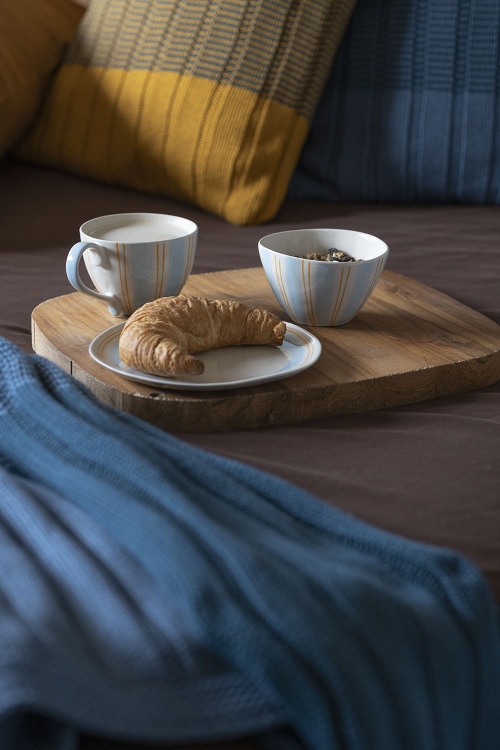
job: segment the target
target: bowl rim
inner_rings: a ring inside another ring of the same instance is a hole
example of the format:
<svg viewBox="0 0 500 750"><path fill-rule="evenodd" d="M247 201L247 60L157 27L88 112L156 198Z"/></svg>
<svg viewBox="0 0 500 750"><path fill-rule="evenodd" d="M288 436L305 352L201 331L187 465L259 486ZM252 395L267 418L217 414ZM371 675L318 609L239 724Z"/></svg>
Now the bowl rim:
<svg viewBox="0 0 500 750"><path fill-rule="evenodd" d="M258 244L259 252L261 248L271 253L288 258L292 258L302 261L304 260L309 263L320 263L324 266L324 261L310 259L273 249L264 244L264 241L270 237L288 234L305 234L320 231L332 231L341 232L352 235L360 235L377 241L381 246L381 250L372 258L364 259L364 263L377 260L389 253L389 247L387 243L379 237L364 231L360 230L345 229L337 227L321 227L307 228L285 230L270 233L259 239ZM329 264L325 267L333 268L344 264ZM345 261L349 263L352 261Z"/></svg>

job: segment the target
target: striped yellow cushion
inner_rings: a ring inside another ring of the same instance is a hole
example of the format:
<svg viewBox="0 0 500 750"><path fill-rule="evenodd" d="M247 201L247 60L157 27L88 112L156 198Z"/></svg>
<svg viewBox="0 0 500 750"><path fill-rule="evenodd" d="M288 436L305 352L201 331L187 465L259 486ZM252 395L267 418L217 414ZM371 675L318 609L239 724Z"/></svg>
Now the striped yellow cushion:
<svg viewBox="0 0 500 750"><path fill-rule="evenodd" d="M19 153L25 159L99 179L173 197L194 204L238 224L263 222L273 216L281 203L306 136L336 50L356 0L118 0L91 0L84 20L53 85L45 107Z"/></svg>
<svg viewBox="0 0 500 750"><path fill-rule="evenodd" d="M66 44L70 41L84 11L71 0L0 0L0 155L4 154L24 133L33 118L56 68L61 59Z"/></svg>

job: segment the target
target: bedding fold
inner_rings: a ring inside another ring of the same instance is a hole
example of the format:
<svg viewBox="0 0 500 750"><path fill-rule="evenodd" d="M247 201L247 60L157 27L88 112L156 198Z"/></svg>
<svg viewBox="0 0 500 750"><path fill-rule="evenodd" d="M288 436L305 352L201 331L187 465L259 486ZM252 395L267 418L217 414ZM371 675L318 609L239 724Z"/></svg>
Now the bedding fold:
<svg viewBox="0 0 500 750"><path fill-rule="evenodd" d="M458 553L402 539L359 521L283 480L191 446L135 418L101 405L87 389L44 358L27 354L0 338L0 640L0 749L17 750L21 747L60 750L76 749L80 732L142 742L201 742L261 734L264 745L280 737L280 746L318 750L425 750L498 750L500 743L500 642L498 613L482 572Z"/></svg>

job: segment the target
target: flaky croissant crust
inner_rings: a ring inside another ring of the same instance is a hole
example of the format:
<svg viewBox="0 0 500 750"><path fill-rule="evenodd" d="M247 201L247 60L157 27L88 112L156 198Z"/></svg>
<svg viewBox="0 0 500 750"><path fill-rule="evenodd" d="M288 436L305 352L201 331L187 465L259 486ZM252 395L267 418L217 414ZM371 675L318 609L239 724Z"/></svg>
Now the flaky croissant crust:
<svg viewBox="0 0 500 750"><path fill-rule="evenodd" d="M160 298L144 305L130 316L121 333L119 343L119 354L125 364L139 371L163 376L200 375L204 370L203 362L191 355L216 348L238 345L262 345L281 346L286 332L286 325L279 317L264 309L253 308L234 300L214 300L181 294L177 296Z"/></svg>

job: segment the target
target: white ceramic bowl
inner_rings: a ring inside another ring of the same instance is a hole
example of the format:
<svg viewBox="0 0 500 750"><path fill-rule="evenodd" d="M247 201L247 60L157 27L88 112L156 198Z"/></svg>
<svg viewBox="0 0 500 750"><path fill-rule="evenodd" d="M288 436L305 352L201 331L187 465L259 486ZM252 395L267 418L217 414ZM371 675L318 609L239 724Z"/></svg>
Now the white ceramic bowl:
<svg viewBox="0 0 500 750"><path fill-rule="evenodd" d="M338 229L319 228L291 230L267 235L258 242L260 258L268 280L275 295L281 306L295 323L313 326L337 326L349 322L359 312L374 290L386 262L389 251L387 244L377 237L358 231ZM315 252L322 254L334 247L345 252L362 262L338 262L311 260L304 258L308 253Z"/></svg>

